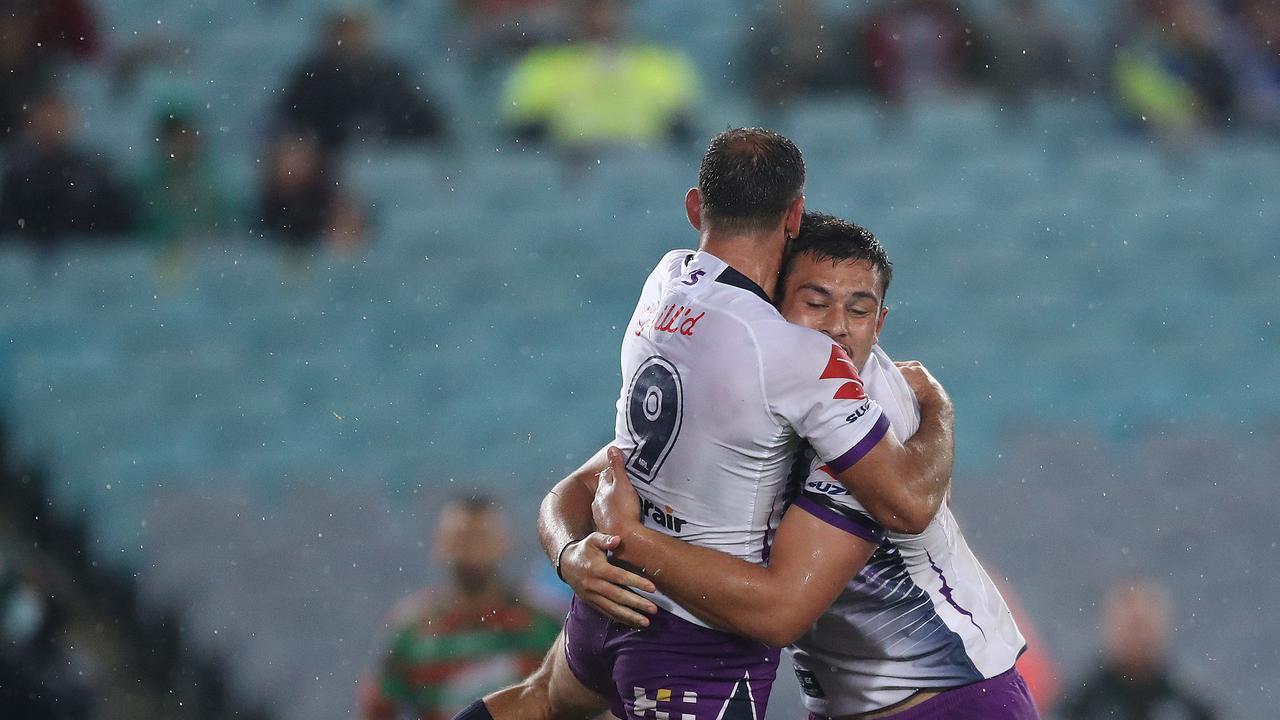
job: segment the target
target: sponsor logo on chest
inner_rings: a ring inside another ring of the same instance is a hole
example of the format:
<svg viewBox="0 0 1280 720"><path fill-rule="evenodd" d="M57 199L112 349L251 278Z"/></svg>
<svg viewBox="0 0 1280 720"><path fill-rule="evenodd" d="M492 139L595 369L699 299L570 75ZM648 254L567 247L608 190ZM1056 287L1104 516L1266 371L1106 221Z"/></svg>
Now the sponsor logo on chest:
<svg viewBox="0 0 1280 720"><path fill-rule="evenodd" d="M676 516L671 506L664 506L660 507L651 501L641 497L641 519L647 519L680 535L686 521Z"/></svg>

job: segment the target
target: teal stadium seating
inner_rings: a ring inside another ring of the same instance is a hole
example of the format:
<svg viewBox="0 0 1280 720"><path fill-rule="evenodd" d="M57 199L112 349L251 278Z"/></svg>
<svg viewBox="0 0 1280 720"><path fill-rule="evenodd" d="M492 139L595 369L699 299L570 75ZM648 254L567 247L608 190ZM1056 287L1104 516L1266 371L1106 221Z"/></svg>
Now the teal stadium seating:
<svg viewBox="0 0 1280 720"><path fill-rule="evenodd" d="M175 273L142 244L74 245L45 254L0 243L0 411L20 461L49 469L55 512L87 521L96 561L136 576L147 603L180 608L193 644L234 659L231 685L286 718L326 716L354 701L353 681L371 665L384 609L421 581L431 506L458 489L481 485L502 493L522 534L545 487L610 437L618 384L616 350L639 285L660 253L697 242L684 220L681 194L695 179L696 148L605 152L584 170L566 170L552 153L510 146L493 128L493 83L471 79L465 61L444 52L452 21L440 3L378 3L391 43L423 66L455 117L474 120L450 149L357 147L344 160L345 181L371 211L371 244L356 258L320 251L300 258L239 232L196 250ZM916 107L904 123L862 98L797 104L775 122L805 149L810 169L809 204L857 219L884 240L897 266L884 345L895 357L924 359L952 391L960 415L956 507L978 551L1021 595L1051 651L1071 671L1090 660L1098 592L1119 573L1141 570L1162 577L1180 597L1178 648L1221 705L1239 717L1275 707L1280 644L1260 642L1254 627L1280 586L1265 557L1275 546L1280 259L1280 143L1246 135L1219 138L1180 158L1115 127L1099 99L1037 98L1017 121L981 98ZM114 2L106 12L114 37L165 27L193 47L189 67L146 80L127 97L112 96L102 70L76 70L68 81L84 112L84 138L123 166L139 164L150 120L179 87L210 113L213 144L235 158L244 187L252 184L268 108L315 25L309 1ZM739 2L671 3L643 1L643 31L685 46L707 70L710 98L704 131L752 119L750 106L732 93L728 66L750 15ZM712 40L694 30L715 17L723 21ZM787 715L788 691L770 717Z"/></svg>

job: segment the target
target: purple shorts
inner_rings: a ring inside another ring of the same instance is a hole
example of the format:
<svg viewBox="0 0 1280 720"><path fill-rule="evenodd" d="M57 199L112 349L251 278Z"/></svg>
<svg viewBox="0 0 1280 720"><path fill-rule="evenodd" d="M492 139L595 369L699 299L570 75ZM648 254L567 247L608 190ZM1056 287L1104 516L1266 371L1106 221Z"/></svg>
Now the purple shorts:
<svg viewBox="0 0 1280 720"><path fill-rule="evenodd" d="M1040 720L1040 716L1024 680L1015 668L992 678L965 686L949 690L918 705L889 716L885 720ZM818 720L817 716L810 715L811 720Z"/></svg>
<svg viewBox="0 0 1280 720"><path fill-rule="evenodd" d="M579 682L608 699L613 715L626 720L652 720L657 717L672 720L763 720L781 650L751 640L696 625L661 609L650 620L650 626L640 631L612 621L575 596L565 624L567 663Z"/></svg>

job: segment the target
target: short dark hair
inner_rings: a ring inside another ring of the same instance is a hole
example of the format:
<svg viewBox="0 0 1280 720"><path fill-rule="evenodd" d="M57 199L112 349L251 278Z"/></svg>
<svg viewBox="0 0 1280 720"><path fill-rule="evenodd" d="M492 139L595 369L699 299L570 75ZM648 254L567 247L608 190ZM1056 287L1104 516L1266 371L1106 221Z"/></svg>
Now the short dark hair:
<svg viewBox="0 0 1280 720"><path fill-rule="evenodd" d="M791 203L804 192L805 170L802 154L791 140L775 132L760 128L738 128L724 131L713 138L699 166L698 185L702 198L702 216L705 221L724 229L746 232L756 231L776 225Z"/></svg>
<svg viewBox="0 0 1280 720"><path fill-rule="evenodd" d="M795 258L802 254L807 254L816 259L834 262L866 262L877 270L881 279L881 299L883 303L893 276L893 266L881 242L865 227L829 214L806 211L803 216L799 234L791 243L784 261L783 278L791 271ZM784 282L779 282L779 288L784 287Z"/></svg>

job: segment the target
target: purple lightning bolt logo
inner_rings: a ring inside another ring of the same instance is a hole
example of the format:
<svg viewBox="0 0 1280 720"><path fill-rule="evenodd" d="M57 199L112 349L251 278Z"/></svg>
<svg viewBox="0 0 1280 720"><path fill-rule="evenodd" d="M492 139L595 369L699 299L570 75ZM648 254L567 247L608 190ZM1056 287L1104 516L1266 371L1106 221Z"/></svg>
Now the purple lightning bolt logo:
<svg viewBox="0 0 1280 720"><path fill-rule="evenodd" d="M968 618L973 626L978 629L985 639L985 632L977 623L972 613L960 606L953 598L953 588L951 588L942 570L934 561L930 554L926 549L926 556L932 568L938 575L942 583L941 592L944 597L951 606L958 612Z"/></svg>

